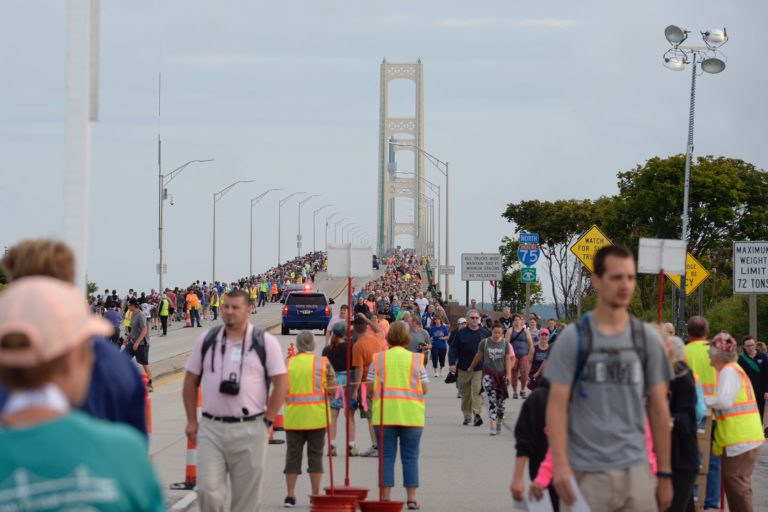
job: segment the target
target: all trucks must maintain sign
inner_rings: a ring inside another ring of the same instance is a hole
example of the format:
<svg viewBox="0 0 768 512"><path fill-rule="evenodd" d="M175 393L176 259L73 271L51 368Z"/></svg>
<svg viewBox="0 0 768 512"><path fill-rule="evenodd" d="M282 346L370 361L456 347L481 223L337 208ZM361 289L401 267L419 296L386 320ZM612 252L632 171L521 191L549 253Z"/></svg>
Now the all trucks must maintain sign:
<svg viewBox="0 0 768 512"><path fill-rule="evenodd" d="M464 281L502 281L502 264L501 255L497 253L464 253L462 256L462 272L461 279Z"/></svg>
<svg viewBox="0 0 768 512"><path fill-rule="evenodd" d="M594 271L593 259L598 250L604 246L612 244L611 240L596 226L593 226L577 240L575 244L570 248L571 252L575 255L590 272Z"/></svg>
<svg viewBox="0 0 768 512"><path fill-rule="evenodd" d="M532 284L537 282L537 272L536 268L532 267L523 267L521 270L521 284Z"/></svg>
<svg viewBox="0 0 768 512"><path fill-rule="evenodd" d="M768 241L741 241L734 242L733 253L733 290L735 294L768 294Z"/></svg>
<svg viewBox="0 0 768 512"><path fill-rule="evenodd" d="M686 260L686 294L690 295L709 277L710 273L691 253L687 253ZM667 274L668 279L677 287L680 288L680 276L676 274Z"/></svg>

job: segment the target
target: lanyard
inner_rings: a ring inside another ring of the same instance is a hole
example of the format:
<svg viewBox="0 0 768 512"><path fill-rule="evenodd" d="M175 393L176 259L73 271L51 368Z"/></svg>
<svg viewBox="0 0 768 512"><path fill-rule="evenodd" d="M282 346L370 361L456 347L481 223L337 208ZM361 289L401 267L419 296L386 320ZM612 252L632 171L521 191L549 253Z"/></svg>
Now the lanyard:
<svg viewBox="0 0 768 512"><path fill-rule="evenodd" d="M245 349L245 345L247 333L247 329L244 335L242 343L240 360L238 382L240 382L242 377L243 369L243 362L246 355ZM220 375L223 380L223 368L225 361L226 343L227 339L225 334L222 339L221 354L222 358L221 366L221 370Z"/></svg>
<svg viewBox="0 0 768 512"><path fill-rule="evenodd" d="M3 416L9 415L19 411L35 407L42 407L54 410L58 412L65 413L69 411L70 407L68 400L60 389L54 383L50 383L43 387L32 390L17 391L10 394L5 406L2 411Z"/></svg>

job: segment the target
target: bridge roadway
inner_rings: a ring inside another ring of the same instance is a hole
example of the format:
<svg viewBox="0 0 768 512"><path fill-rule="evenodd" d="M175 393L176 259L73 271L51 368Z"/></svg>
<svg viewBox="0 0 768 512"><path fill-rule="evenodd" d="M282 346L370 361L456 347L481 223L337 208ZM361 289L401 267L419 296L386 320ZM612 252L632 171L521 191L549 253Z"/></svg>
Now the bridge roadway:
<svg viewBox="0 0 768 512"><path fill-rule="evenodd" d="M424 510L472 510L480 508L489 512L513 510L508 488L514 461L514 439L511 431L521 408L522 400L507 400L507 426L501 436L491 437L486 424L480 427L463 426L455 387L433 377L430 370L431 387L427 400L427 423L421 445L420 469L421 487L417 496ZM183 366L195 337L212 323L208 322L203 329L176 329L166 338L155 338L152 345L152 360L156 374L155 392L151 394L153 409L153 429L150 452L162 482L168 507L172 510L197 510L194 492L168 490L168 483L183 481L186 461L185 417L181 399L182 373L174 370ZM283 510L282 503L285 496L283 469L286 448L284 444L268 446L268 466L265 473L263 507L265 511ZM351 485L368 487L374 497L377 492L377 459L356 457L351 459ZM754 476L755 510L768 511L768 456L764 447ZM280 307L272 304L260 309L251 322L261 327L273 327L279 323ZM340 295L336 308L343 302L346 291L345 281L320 277L316 287L332 296ZM309 510L308 495L310 491L308 477L304 474L297 485L298 509ZM335 484L342 485L344 478L344 456L334 457ZM405 499L398 461L393 499ZM358 428L357 444L363 451L371 445L366 428ZM294 336L277 335L285 353ZM325 471L323 486L329 483L328 457L324 459ZM318 336L318 354L325 342ZM343 446L343 429L339 434L339 446ZM284 439L284 433L276 432L277 439ZM358 419L358 427L364 426Z"/></svg>

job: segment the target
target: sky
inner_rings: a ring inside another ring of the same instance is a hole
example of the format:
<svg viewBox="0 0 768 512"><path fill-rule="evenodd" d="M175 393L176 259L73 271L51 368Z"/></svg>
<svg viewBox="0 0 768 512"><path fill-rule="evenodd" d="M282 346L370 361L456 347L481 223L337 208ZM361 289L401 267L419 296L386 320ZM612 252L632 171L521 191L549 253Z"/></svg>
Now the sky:
<svg viewBox="0 0 768 512"><path fill-rule="evenodd" d="M460 271L460 253L496 252L502 237L514 234L514 227L500 217L508 203L529 199L593 198L616 193L616 175L653 157L683 153L687 134L690 73L664 69L661 56L669 48L663 27L674 23L692 31L688 43L701 44L700 30L726 26L731 39L722 49L728 60L723 74L701 76L697 82L695 152L745 159L764 169L768 164L765 50L768 46L768 4L762 1L571 1L536 2L427 0L409 1L294 0L283 2L143 0L101 3L100 117L92 126L92 211L88 278L100 287L148 289L157 285L157 133L163 141L162 168L166 173L190 160L214 158L214 162L191 165L167 187L175 202L165 206L166 285L183 285L212 277L212 194L237 180L256 180L233 188L217 205L217 277L230 280L249 273L249 199L272 187L285 189L268 195L254 208L254 272L261 271L277 263L277 200L297 190L319 195L302 207L303 248L311 250L313 210L331 204L317 215L316 247L324 246L324 216L337 211L358 223L371 241L375 240L380 61L424 63L425 149L451 163L451 261ZM59 0L5 0L0 7L0 219L0 247L28 237L61 237L66 133L66 3ZM295 196L282 208L282 256L295 255L298 207ZM464 300L459 274L452 279L452 294ZM405 95L394 96L393 109L406 108ZM158 75L162 73L162 107L158 117ZM426 177L440 184L443 176L429 167ZM480 283L472 283L471 296L480 297Z"/></svg>

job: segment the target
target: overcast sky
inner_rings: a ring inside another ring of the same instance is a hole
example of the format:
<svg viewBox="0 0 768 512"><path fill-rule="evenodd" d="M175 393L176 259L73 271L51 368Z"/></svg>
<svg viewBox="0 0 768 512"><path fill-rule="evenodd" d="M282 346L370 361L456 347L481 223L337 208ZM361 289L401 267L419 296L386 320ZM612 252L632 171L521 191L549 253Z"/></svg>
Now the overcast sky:
<svg viewBox="0 0 768 512"><path fill-rule="evenodd" d="M256 208L255 271L274 265L277 258L277 199L295 190L322 194L303 208L304 248L312 249L312 211L325 203L336 204L317 215L317 246L323 245L323 218L337 209L360 224L375 239L380 61L411 62L420 57L424 63L425 147L451 164L451 259L459 271L461 252L496 252L501 237L514 231L500 216L507 203L525 199L592 198L616 192L616 174L654 157L684 152L691 74L671 72L661 65L662 54L669 48L662 31L671 22L692 30L691 44L702 42L697 30L726 26L732 40L723 48L729 63L724 73L698 80L695 152L746 159L762 168L768 167L766 76L768 4L763 1L560 1L539 2L423 0L417 1L303 0L276 2L180 1L101 2L100 118L93 126L93 193L89 279L104 287L149 289L157 284L157 133L162 133L164 173L192 159L215 158L215 162L191 166L168 187L176 205L165 205L167 284L182 285L211 277L212 194L234 181L252 179L257 183L236 186L218 205L217 276L230 280L248 273L249 199L272 187L287 191L268 195ZM65 153L66 2L58 0L5 0L0 8L0 170L2 187L0 245L8 246L27 236L61 236ZM283 256L296 254L297 203L294 197L283 209ZM158 72L162 72L162 116L158 119ZM463 300L463 287L456 275L452 292ZM430 167L426 177L440 183L442 176Z"/></svg>

